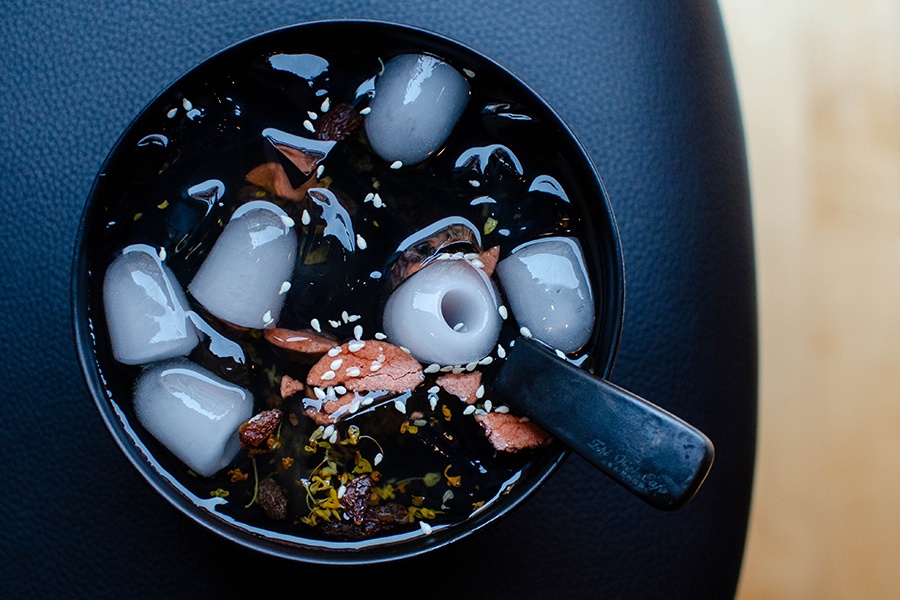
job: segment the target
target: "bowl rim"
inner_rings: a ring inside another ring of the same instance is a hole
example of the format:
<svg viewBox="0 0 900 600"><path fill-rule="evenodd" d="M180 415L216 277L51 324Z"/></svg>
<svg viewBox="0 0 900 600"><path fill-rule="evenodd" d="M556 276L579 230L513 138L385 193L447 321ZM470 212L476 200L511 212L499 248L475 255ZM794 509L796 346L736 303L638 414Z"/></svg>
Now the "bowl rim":
<svg viewBox="0 0 900 600"><path fill-rule="evenodd" d="M75 236L70 288L75 347L84 380L103 422L124 455L155 491L195 523L236 544L268 555L307 563L331 565L379 563L409 558L423 554L465 538L504 517L534 494L570 455L572 451L557 441L526 482L518 482L506 502L442 531L443 535L429 535L405 542L382 544L363 550L330 550L287 542L253 532L200 507L178 488L177 482L158 469L136 442L137 436L130 433L127 419L105 388L94 358L94 338L90 322L88 257L84 249L87 226L101 181L131 131L147 111L174 87L210 63L270 37L311 28L348 27L380 28L395 35L411 36L422 43L424 51L434 51L435 47L452 48L454 52L471 56L503 72L555 121L561 138L570 138L571 148L590 173L600 195L588 221L605 220L609 239L604 240L603 262L613 289L604 290L603 297L615 318L604 334L609 347L605 363L596 367L597 372L608 378L615 361L624 320L625 292L625 271L618 225L606 188L593 161L579 138L553 106L514 71L481 51L446 34L420 26L397 21L359 18L338 18L302 21L262 31L229 44L202 59L163 86L160 92L144 105L124 128L104 159L85 201ZM594 347L598 342L596 330L590 342Z"/></svg>

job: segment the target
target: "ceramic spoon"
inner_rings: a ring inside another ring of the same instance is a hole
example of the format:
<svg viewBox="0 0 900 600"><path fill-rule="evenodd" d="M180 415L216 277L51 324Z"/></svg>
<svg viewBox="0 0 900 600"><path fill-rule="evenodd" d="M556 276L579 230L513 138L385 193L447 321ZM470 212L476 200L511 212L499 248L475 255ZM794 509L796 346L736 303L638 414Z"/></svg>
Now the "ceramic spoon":
<svg viewBox="0 0 900 600"><path fill-rule="evenodd" d="M519 338L515 342L494 382L493 393L552 434L624 487L651 505L664 510L672 510L682 506L693 497L705 479L713 463L714 449L710 440L699 430L661 408L560 358L542 343L530 338Z"/></svg>

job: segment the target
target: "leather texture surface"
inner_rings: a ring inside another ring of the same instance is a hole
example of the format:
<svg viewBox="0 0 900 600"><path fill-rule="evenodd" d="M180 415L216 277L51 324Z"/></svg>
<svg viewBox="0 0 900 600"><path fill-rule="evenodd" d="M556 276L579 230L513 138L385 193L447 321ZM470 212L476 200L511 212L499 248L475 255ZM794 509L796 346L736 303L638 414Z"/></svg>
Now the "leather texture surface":
<svg viewBox="0 0 900 600"><path fill-rule="evenodd" d="M757 417L757 325L751 207L739 110L719 9L713 0L660 1L561 0L557 2L306 0L183 2L7 0L0 23L0 200L2 241L0 312L2 321L0 485L0 589L5 597L174 598L261 597L283 586L303 597L318 590L355 598L379 589L396 598L729 598L734 596L741 565L752 489ZM601 172L619 221L626 266L626 318L612 381L680 415L706 433L716 445L716 462L700 494L683 509L669 513L646 506L573 454L536 494L503 520L451 546L408 561L349 569L297 564L260 556L221 540L177 512L152 490L120 453L101 420L83 382L72 339L70 285L73 245L84 201L108 151L136 113L183 71L222 47L259 32L300 21L344 17L378 18L421 26L451 36L496 58L540 91L579 135Z"/></svg>

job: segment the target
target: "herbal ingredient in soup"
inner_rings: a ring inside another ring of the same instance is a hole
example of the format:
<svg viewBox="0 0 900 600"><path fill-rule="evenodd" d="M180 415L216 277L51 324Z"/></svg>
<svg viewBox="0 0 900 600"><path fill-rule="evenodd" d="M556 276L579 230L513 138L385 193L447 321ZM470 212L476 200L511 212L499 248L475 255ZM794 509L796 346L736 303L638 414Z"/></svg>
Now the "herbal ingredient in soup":
<svg viewBox="0 0 900 600"><path fill-rule="evenodd" d="M133 377L133 413L142 426L191 471L181 475L177 463L164 462L184 486L225 500L216 509L239 521L304 538L333 539L351 543L458 523L494 500L527 469L531 453L552 441L544 430L489 398L492 373L518 335L531 335L577 359L593 328L594 306L584 257L576 237L578 220L561 185L536 157L533 178L501 133L530 119L483 95L474 77L431 55L405 54L359 66L336 56L276 54L248 68L246 77L208 84L206 108L195 108L185 97L159 125L166 133L150 133L138 143L135 171L157 163L159 171L139 176L125 194L157 211L137 212L111 230L128 243L114 249L101 287L109 339L123 378Z"/></svg>

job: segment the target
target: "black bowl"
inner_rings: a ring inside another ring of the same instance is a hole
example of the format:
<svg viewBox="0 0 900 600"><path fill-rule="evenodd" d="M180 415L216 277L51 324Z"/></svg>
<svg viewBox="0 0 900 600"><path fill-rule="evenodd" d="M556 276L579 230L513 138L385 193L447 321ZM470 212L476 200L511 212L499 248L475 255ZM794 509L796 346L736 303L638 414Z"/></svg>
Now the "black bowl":
<svg viewBox="0 0 900 600"><path fill-rule="evenodd" d="M340 20L299 24L260 34L215 54L172 83L137 116L110 152L87 199L75 246L73 301L77 349L85 379L101 416L122 451L156 491L193 520L229 540L264 553L312 563L339 564L371 563L404 558L430 551L464 537L503 517L533 493L568 455L569 449L559 441L535 452L518 479L484 507L452 525L434 529L430 535L411 535L379 542L334 544L242 521L222 511L223 501L204 494L171 456L137 423L130 401L135 369L117 364L110 352L103 309L101 282L104 268L118 248L137 241L171 248L204 219L167 184L201 164L209 173L221 171L221 160L208 158L224 145L235 143L235 132L256 125L245 115L254 104L272 102L272 126L301 130L300 121L288 124L291 94L309 94L298 81L276 77L262 67L272 55L315 55L363 61L409 52L434 54L467 73L473 85L473 99L467 110L483 127L481 143L497 139L529 158L538 157L565 189L566 217L555 229L579 232L596 295L596 324L581 367L605 379L612 368L623 318L624 280L620 243L612 209L598 173L578 139L553 108L515 74L474 49L439 34L405 25L374 21ZM181 212L160 221L148 215L159 206L177 206ZM545 206L558 205L561 198L551 198L534 214L536 220L559 217Z"/></svg>

